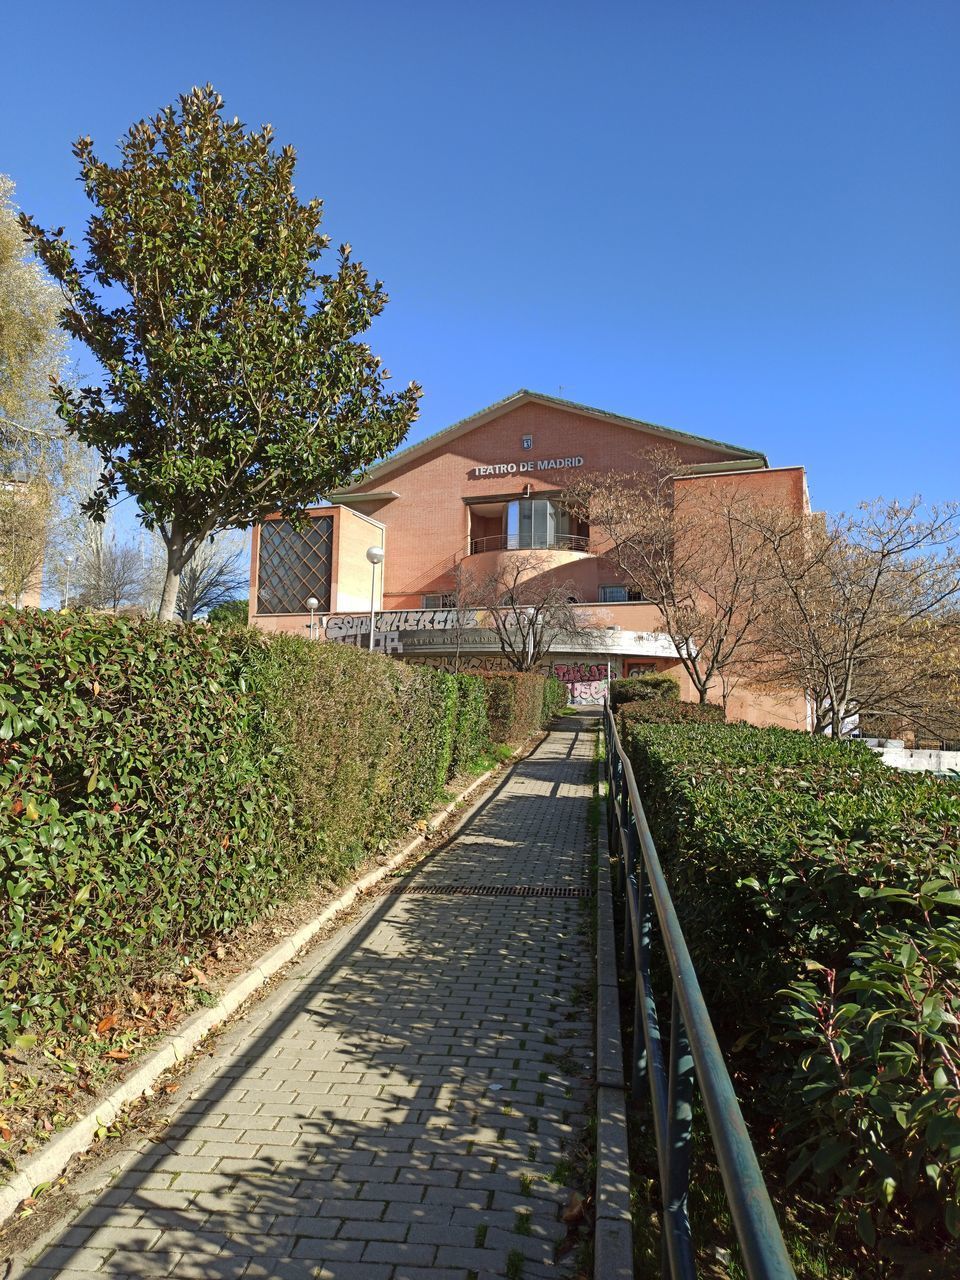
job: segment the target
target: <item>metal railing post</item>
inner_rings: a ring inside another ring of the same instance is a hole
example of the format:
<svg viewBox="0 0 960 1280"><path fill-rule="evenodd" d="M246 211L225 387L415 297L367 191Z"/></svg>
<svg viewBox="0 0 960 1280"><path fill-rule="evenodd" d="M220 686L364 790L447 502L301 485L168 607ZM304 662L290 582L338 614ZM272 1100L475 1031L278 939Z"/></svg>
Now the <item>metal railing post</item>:
<svg viewBox="0 0 960 1280"><path fill-rule="evenodd" d="M664 1280L676 1276L694 1280L696 1272L688 1212L692 1131L692 1101L695 1078L694 1065L675 987L671 1001L668 1103L668 1140L667 1159L668 1173L664 1209L670 1226L664 1234L665 1246L663 1265Z"/></svg>

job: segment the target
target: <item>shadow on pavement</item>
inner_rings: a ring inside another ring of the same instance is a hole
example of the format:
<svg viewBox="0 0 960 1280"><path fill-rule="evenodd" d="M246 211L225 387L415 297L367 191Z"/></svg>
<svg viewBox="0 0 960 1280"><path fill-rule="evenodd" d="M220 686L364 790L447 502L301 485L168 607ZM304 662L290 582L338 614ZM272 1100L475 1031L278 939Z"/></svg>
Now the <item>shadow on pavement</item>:
<svg viewBox="0 0 960 1280"><path fill-rule="evenodd" d="M276 995L224 1035L216 1051L217 1073L174 1117L164 1141L151 1144L23 1275L126 1277L328 1277L389 1280L505 1275L510 1253L522 1255L524 1280L555 1275L554 1246L564 1229L558 1218L591 1086L593 1052L587 900L567 898L437 897L385 894L347 935L301 961ZM587 809L592 740L578 718L564 718L534 755L519 764L444 849L432 854L404 883L583 885L587 871Z"/></svg>

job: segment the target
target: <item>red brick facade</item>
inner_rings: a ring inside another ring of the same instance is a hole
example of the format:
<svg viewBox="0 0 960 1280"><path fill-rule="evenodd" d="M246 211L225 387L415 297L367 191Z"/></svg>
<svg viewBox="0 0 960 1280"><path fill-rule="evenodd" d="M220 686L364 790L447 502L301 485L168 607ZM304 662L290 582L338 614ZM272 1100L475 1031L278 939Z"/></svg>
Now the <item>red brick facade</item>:
<svg viewBox="0 0 960 1280"><path fill-rule="evenodd" d="M408 461L402 452L395 460L379 466L366 481L347 492L340 500L384 522L388 531L384 608L421 608L423 595L453 591L456 560L467 552L470 533L469 503L477 498L520 497L528 484L532 495L558 493L564 486L564 469L476 476L477 467L582 458L582 471L641 470L653 451L668 446L689 463L725 462L750 455L748 450L681 439L652 427L643 428L578 409L561 408L547 399L514 397L521 401L490 418L478 414L479 423L460 434L443 432L434 447L423 453L417 445ZM574 575L583 600L597 600L599 579L617 581L606 563L591 559ZM358 494L395 491L398 497L358 502ZM531 449L521 447L524 436L532 436Z"/></svg>
<svg viewBox="0 0 960 1280"><path fill-rule="evenodd" d="M457 564L471 571L488 569L509 555L503 535L508 504L524 498L559 496L573 474L605 471L630 472L645 470L665 450L689 464L736 468L735 472L700 474L683 480L684 485L731 486L793 511L808 510L803 468L768 469L765 458L755 451L692 436L523 391L372 468L363 481L331 499L367 519L352 536L357 545L349 563L334 564L333 612L359 611L358 600L369 600L370 580L359 543L381 528L386 555L380 609L390 611L438 608L437 598L455 592ZM682 696L692 697L692 689L661 629L658 610L650 604L602 601L600 589L622 583L595 532L585 532L539 554L571 585L590 623L608 638L603 652L552 655L564 679L581 670L585 688L595 688L597 668L609 662L614 676L645 667L671 671L680 679ZM730 713L758 722L804 727L805 706L796 695L774 698L740 690ZM447 638L439 631L396 642L394 651L408 660L447 664ZM252 593L251 621L268 628L303 632L306 617L257 615ZM388 613L375 626L374 641L384 640L392 625L405 629L411 621ZM482 645L471 660L478 668L497 666L500 658ZM344 636L344 625L332 618L326 636ZM337 516L338 546L346 529L343 516Z"/></svg>

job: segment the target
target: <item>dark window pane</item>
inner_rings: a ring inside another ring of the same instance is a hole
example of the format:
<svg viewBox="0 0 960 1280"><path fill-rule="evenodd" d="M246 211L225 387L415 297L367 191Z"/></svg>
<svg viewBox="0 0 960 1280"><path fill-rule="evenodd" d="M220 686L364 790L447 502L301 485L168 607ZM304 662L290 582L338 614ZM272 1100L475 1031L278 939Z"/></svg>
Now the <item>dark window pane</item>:
<svg viewBox="0 0 960 1280"><path fill-rule="evenodd" d="M295 614L309 612L305 601L312 596L318 599L320 612L329 611L331 590L332 516L311 517L302 532L295 530L289 521L267 521L261 526L259 547L257 612L263 614Z"/></svg>

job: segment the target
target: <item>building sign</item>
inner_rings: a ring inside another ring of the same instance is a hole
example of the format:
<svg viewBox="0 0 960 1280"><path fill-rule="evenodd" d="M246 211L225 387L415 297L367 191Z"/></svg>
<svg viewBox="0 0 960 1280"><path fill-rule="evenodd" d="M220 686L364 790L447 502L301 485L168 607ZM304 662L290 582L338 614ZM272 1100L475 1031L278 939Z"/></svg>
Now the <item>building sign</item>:
<svg viewBox="0 0 960 1280"><path fill-rule="evenodd" d="M582 456L548 459L481 465L472 469L470 475L475 478L497 475L527 474L546 471L581 467L585 461Z"/></svg>

